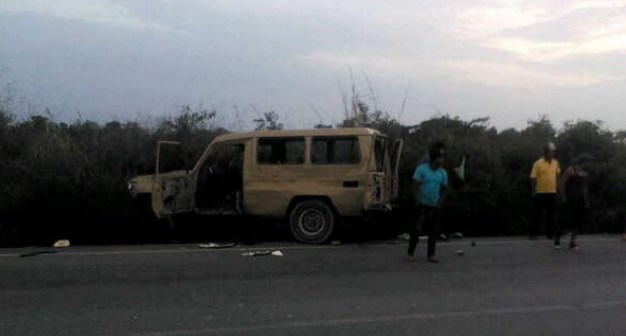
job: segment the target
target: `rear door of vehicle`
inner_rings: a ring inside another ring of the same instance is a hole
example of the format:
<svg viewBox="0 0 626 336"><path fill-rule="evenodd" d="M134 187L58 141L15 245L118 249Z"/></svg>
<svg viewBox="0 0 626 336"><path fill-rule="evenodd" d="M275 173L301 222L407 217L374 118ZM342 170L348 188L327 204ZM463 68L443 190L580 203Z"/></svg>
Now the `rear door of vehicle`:
<svg viewBox="0 0 626 336"><path fill-rule="evenodd" d="M403 141L399 139L395 140L391 146L390 155L391 162L390 166L390 170L388 173L391 178L391 182L390 185L391 191L390 195L392 200L398 199L399 193L399 168L403 146Z"/></svg>

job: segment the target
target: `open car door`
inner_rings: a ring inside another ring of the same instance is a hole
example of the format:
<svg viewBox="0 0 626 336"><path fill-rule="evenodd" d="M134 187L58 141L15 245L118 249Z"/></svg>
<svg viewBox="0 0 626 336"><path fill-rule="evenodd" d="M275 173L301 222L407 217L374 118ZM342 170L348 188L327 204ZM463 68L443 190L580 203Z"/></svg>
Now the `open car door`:
<svg viewBox="0 0 626 336"><path fill-rule="evenodd" d="M161 151L164 146L176 146L181 145L177 142L173 141L158 141L156 155L156 168L152 186L152 208L157 217L163 217L181 213L190 212L195 209L195 192L196 186L191 175L185 170L179 170L163 173L161 165L162 164Z"/></svg>
<svg viewBox="0 0 626 336"><path fill-rule="evenodd" d="M391 163L391 191L390 195L392 200L398 199L399 193L399 167L403 146L403 140L397 139L399 140L395 140L391 147L390 155Z"/></svg>

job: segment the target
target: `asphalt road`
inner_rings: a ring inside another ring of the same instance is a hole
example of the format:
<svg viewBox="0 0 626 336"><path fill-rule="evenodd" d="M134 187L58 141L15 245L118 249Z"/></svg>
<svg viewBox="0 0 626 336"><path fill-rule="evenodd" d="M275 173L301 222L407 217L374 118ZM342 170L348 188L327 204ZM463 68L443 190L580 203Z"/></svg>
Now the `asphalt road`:
<svg viewBox="0 0 626 336"><path fill-rule="evenodd" d="M440 264L427 264L420 258L412 264L404 260L405 242L394 245L386 242L316 247L288 244L280 247L284 256L243 257L248 248L235 248L216 250L199 249L193 245L174 245L127 247L72 247L55 253L23 257L18 256L38 249L0 250L0 335L128 335L139 336L184 335L590 335L626 335L626 244L615 237L583 237L580 251L553 250L548 241L528 241L520 239L482 239L472 248L468 240L440 244L439 251ZM466 250L464 256L455 255L458 249ZM425 253L423 244L419 253Z"/></svg>

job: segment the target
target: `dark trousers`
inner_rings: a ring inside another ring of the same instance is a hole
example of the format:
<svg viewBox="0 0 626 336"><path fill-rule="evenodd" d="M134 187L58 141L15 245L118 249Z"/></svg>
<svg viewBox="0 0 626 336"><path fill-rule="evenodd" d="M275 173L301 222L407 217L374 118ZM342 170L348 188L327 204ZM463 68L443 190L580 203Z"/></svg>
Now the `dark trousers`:
<svg viewBox="0 0 626 336"><path fill-rule="evenodd" d="M587 224L589 220L590 216L590 212L586 205L585 201L581 199L580 200L574 199L568 199L566 204L568 213L568 224L570 229L580 230L583 224Z"/></svg>
<svg viewBox="0 0 626 336"><path fill-rule="evenodd" d="M541 225L545 228L546 235L549 237L553 236L558 237L560 234L560 228L558 223L556 220L556 194L552 193L542 193L534 195L534 199L536 215L535 220L530 223L529 234L532 237L536 237L539 233L538 226Z"/></svg>
<svg viewBox="0 0 626 336"><path fill-rule="evenodd" d="M576 237L581 228L583 224L587 224L590 219L591 214L584 200L585 199L568 199L566 205L567 210L568 214L568 225L571 232L571 245L575 242Z"/></svg>
<svg viewBox="0 0 626 336"><path fill-rule="evenodd" d="M436 251L436 243L439 226L439 210L435 207L421 205L419 209L418 219L415 223L411 225L409 231L410 235L408 251L408 256L414 256L419 237L418 229L423 229L428 236L428 241L427 256L430 257L434 256Z"/></svg>

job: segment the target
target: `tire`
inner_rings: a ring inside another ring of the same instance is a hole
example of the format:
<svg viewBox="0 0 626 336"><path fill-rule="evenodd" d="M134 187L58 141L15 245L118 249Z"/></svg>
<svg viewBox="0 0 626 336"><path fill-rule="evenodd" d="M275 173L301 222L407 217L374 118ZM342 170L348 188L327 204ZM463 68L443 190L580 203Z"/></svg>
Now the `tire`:
<svg viewBox="0 0 626 336"><path fill-rule="evenodd" d="M307 244L321 244L327 241L333 233L335 226L335 215L332 208L325 202L318 200L305 200L298 203L292 210L290 214L289 221L290 229L293 236L297 241Z"/></svg>

